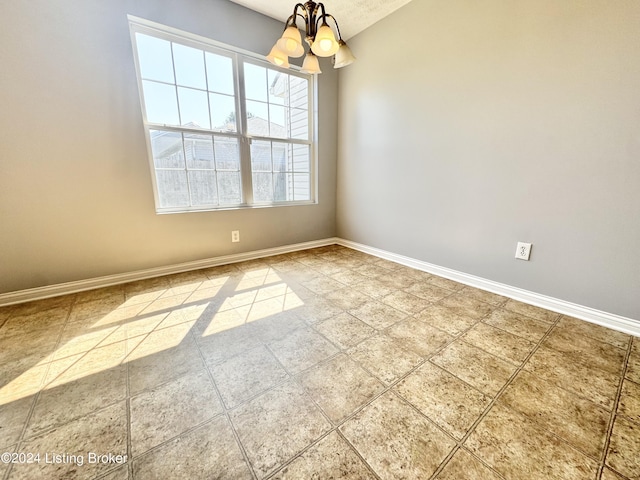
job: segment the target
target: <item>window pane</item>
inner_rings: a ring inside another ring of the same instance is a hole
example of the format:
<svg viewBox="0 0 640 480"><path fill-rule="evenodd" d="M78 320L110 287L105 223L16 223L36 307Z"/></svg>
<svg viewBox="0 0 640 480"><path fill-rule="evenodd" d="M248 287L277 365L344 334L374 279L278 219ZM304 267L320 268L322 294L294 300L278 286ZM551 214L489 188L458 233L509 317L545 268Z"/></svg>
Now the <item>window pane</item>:
<svg viewBox="0 0 640 480"><path fill-rule="evenodd" d="M289 76L280 72L270 69L268 72L269 96L269 104L285 105L288 101L288 90L289 84L288 80Z"/></svg>
<svg viewBox="0 0 640 480"><path fill-rule="evenodd" d="M272 163L274 172L279 172L290 171L288 159L288 155L289 145L281 143L274 142L272 145Z"/></svg>
<svg viewBox="0 0 640 480"><path fill-rule="evenodd" d="M267 70L263 67L261 67L247 63L245 63L244 66L246 99L268 101L267 90Z"/></svg>
<svg viewBox="0 0 640 480"><path fill-rule="evenodd" d="M219 137L215 137L214 145L216 168L219 170L227 170L240 171L240 160L238 140L234 138Z"/></svg>
<svg viewBox="0 0 640 480"><path fill-rule="evenodd" d="M176 82L179 85L203 89L206 90L206 84L204 62L204 51L173 43L173 48Z"/></svg>
<svg viewBox="0 0 640 480"><path fill-rule="evenodd" d="M286 110L283 106L269 105L270 115L270 136L278 138L288 138L288 135L286 127Z"/></svg>
<svg viewBox="0 0 640 480"><path fill-rule="evenodd" d="M162 84L146 80L143 81L144 101L148 121L152 123L171 125L179 125L176 91L174 86Z"/></svg>
<svg viewBox="0 0 640 480"><path fill-rule="evenodd" d="M187 182L186 172L177 170L157 170L156 175L159 199L161 207L178 207L189 206L189 196Z"/></svg>
<svg viewBox="0 0 640 480"><path fill-rule="evenodd" d="M264 103L252 101L246 101L247 115L247 129L249 134L261 136L269 136L269 124L268 117L269 119L268 105Z"/></svg>
<svg viewBox="0 0 640 480"><path fill-rule="evenodd" d="M261 141L255 141L251 143L251 163L252 171L272 172L271 153L271 142Z"/></svg>
<svg viewBox="0 0 640 480"><path fill-rule="evenodd" d="M311 200L310 179L310 174L306 173L307 174L293 173L294 189L294 195L293 200L298 201Z"/></svg>
<svg viewBox="0 0 640 480"><path fill-rule="evenodd" d="M185 169L185 163L183 151L182 138L181 133L161 131L157 130L150 130L151 145L155 168L178 168Z"/></svg>
<svg viewBox="0 0 640 480"><path fill-rule="evenodd" d="M273 196L272 173L253 173L253 194L255 202L273 202Z"/></svg>
<svg viewBox="0 0 640 480"><path fill-rule="evenodd" d="M184 133L184 149L187 167L189 169L215 169L213 147L213 138L209 135L197 135Z"/></svg>
<svg viewBox="0 0 640 480"><path fill-rule="evenodd" d="M207 92L188 88L178 87L178 93L181 122L181 125L195 127L210 129L210 125L207 98Z"/></svg>
<svg viewBox="0 0 640 480"><path fill-rule="evenodd" d="M288 180L291 178L291 174L286 173L282 172L283 173L277 173L273 175L274 187L274 202L283 202L288 200L292 198L293 188L293 184Z"/></svg>
<svg viewBox="0 0 640 480"><path fill-rule="evenodd" d="M290 74L289 79L290 88L289 93L289 106L296 108L307 109L308 107L308 80Z"/></svg>
<svg viewBox="0 0 640 480"><path fill-rule="evenodd" d="M307 145L293 145L293 171L298 172L310 172L310 160L309 151L310 147Z"/></svg>
<svg viewBox="0 0 640 480"><path fill-rule="evenodd" d="M160 39L139 33L135 34L138 55L141 78L171 83L174 83L174 77L170 42Z"/></svg>
<svg viewBox="0 0 640 480"><path fill-rule="evenodd" d="M300 139L303 140L307 140L309 136L309 124L308 111L300 109L291 109L290 113L291 117L290 122L290 138Z"/></svg>
<svg viewBox="0 0 640 480"><path fill-rule="evenodd" d="M240 176L239 173L235 172L218 172L219 203L227 205L232 204L241 204Z"/></svg>
<svg viewBox="0 0 640 480"><path fill-rule="evenodd" d="M217 204L217 195L216 172L212 170L200 170L196 171L188 171L191 194L191 204L195 206L208 205L213 205Z"/></svg>
<svg viewBox="0 0 640 480"><path fill-rule="evenodd" d="M208 84L208 90L212 92L222 93L230 95L234 95L235 89L234 90L233 66L231 58L207 52L205 54L207 74Z"/></svg>
<svg viewBox="0 0 640 480"><path fill-rule="evenodd" d="M209 97L211 117L213 125L213 130L231 132L237 131L236 124L236 120L235 101L233 97L225 95L209 93Z"/></svg>

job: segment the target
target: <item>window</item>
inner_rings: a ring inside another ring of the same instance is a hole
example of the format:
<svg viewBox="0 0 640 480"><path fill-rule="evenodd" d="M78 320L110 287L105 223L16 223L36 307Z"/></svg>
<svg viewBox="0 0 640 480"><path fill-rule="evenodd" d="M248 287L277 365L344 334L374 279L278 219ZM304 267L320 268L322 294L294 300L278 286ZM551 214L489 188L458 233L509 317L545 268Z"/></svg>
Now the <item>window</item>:
<svg viewBox="0 0 640 480"><path fill-rule="evenodd" d="M157 213L164 213L313 202L315 198L315 155L313 140L313 77L291 70L280 70L258 56L177 30L129 16L145 128L147 135Z"/></svg>

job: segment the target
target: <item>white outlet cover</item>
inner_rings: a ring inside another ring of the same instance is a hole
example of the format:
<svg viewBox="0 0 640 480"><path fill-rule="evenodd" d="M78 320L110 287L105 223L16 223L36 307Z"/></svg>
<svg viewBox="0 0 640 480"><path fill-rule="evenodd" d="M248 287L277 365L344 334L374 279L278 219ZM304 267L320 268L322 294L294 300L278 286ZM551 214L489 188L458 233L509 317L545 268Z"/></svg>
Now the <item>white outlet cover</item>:
<svg viewBox="0 0 640 480"><path fill-rule="evenodd" d="M516 251L515 258L527 261L530 259L530 256L532 245L531 243L518 242Z"/></svg>

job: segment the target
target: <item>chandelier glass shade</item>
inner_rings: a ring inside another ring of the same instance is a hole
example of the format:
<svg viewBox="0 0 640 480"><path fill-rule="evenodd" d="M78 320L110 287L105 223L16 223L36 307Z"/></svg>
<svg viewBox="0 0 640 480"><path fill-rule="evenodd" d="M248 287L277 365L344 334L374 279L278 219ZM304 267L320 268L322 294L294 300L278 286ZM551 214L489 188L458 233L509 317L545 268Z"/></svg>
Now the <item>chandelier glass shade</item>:
<svg viewBox="0 0 640 480"><path fill-rule="evenodd" d="M303 63L302 69L304 73L316 74L321 73L318 57L329 57L334 56L334 68L341 68L354 62L355 58L346 43L342 39L337 21L332 15L327 14L323 4L309 1L304 4L299 3L295 5L293 13L286 21L283 33L271 50L267 58L272 63L283 68L289 68L289 57L299 58L305 54L305 49L297 20L304 20L305 41L309 47ZM333 24L338 36L338 40L329 22Z"/></svg>

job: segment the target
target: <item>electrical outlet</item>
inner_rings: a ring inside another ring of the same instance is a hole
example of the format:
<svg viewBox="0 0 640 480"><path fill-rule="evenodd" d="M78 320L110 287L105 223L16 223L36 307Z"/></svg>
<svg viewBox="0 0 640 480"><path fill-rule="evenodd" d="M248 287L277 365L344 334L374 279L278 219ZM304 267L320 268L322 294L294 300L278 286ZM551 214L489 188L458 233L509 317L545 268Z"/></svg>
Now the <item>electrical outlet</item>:
<svg viewBox="0 0 640 480"><path fill-rule="evenodd" d="M529 243L518 242L516 251L515 258L527 261L529 260L531 251L532 245L533 244Z"/></svg>
<svg viewBox="0 0 640 480"><path fill-rule="evenodd" d="M240 240L239 231L233 231L231 232L232 242L236 243L241 241Z"/></svg>

